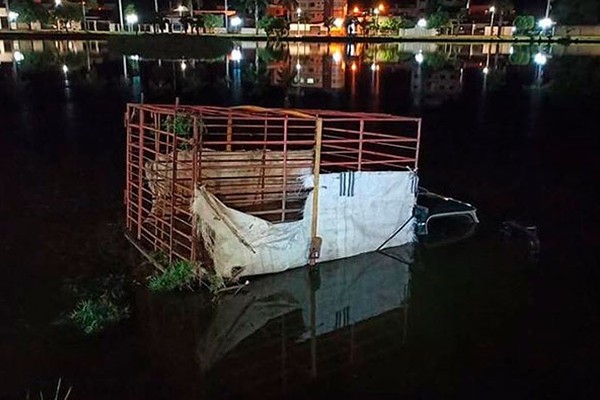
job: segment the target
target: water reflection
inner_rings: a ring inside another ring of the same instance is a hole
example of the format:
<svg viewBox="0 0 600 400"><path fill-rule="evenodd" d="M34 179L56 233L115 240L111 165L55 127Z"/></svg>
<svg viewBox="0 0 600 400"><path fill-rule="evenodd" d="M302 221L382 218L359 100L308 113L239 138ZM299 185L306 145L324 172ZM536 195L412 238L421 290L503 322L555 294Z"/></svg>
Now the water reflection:
<svg viewBox="0 0 600 400"><path fill-rule="evenodd" d="M550 49L508 44L478 44L394 43L380 44L358 43L266 43L242 42L237 44L226 57L209 60L181 59L144 59L135 54L121 55L112 53L104 41L0 41L0 63L3 69L10 66L13 79L27 78L36 73L47 73L67 68L69 72L91 79L107 65L120 60L122 81L131 86L130 94L133 100L140 101L143 94L145 101L174 101L175 96L191 102L233 104L252 102L264 104L269 102L298 106L311 106L316 92L326 95L334 108L342 107L348 97L351 108L367 108L373 111L394 108L383 101L393 89L395 98L411 98L410 103L417 113L421 107L435 107L461 96L465 86L479 85L483 94L505 86L507 70L525 67L532 69L531 84L541 86L545 78L543 71L549 61ZM208 89L213 93L201 102L200 94ZM560 48L560 55L569 54L569 48ZM396 83L393 88L385 83L390 81Z"/></svg>
<svg viewBox="0 0 600 400"><path fill-rule="evenodd" d="M351 372L369 359L375 359L385 352L402 345L406 337L406 322L409 300L410 268L414 261L414 246L386 250L391 255L371 254L323 264L315 271L304 268L253 280L243 292L221 298L212 310L197 296L179 297L175 303L165 296L140 294L140 316L150 352L169 379L182 379L186 384L180 386L195 395L206 391L209 398L226 393L231 396L252 397L258 393L266 397L298 389L315 379L325 380L344 371ZM387 340L384 348L381 335Z"/></svg>

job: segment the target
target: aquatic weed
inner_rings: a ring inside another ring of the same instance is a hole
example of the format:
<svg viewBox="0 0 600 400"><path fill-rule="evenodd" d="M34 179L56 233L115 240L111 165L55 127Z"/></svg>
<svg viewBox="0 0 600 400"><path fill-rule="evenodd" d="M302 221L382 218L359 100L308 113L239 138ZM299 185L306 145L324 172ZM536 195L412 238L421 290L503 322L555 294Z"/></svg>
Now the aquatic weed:
<svg viewBox="0 0 600 400"><path fill-rule="evenodd" d="M74 309L71 313L70 318L75 324L79 328L86 334L93 334L102 330L108 326L117 322L129 316L129 307L118 304L106 297L99 297L101 298L80 300L76 305Z"/></svg>
<svg viewBox="0 0 600 400"><path fill-rule="evenodd" d="M194 264L183 260L177 260L170 266L166 267L165 271L158 275L154 275L150 277L148 286L151 291L167 291L187 289L191 289L197 277Z"/></svg>

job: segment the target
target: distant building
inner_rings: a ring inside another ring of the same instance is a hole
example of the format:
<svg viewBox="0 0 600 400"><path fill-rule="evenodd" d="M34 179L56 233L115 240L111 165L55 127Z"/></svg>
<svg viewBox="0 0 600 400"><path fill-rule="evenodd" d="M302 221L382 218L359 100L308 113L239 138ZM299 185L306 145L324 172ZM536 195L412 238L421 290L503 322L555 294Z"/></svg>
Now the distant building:
<svg viewBox="0 0 600 400"><path fill-rule="evenodd" d="M299 0L298 3L304 17L308 17L310 23L322 23L327 17L340 18L344 18L347 12L348 5L347 0Z"/></svg>

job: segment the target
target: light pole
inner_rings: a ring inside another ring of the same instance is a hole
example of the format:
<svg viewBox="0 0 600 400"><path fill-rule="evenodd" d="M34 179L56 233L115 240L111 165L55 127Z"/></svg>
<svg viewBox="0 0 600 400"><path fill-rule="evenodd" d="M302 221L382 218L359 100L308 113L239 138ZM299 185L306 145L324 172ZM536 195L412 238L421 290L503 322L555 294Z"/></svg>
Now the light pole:
<svg viewBox="0 0 600 400"><path fill-rule="evenodd" d="M490 27L490 34L492 37L494 33L493 32L494 20L495 16L496 8L495 6L491 6L489 9L489 10L491 14Z"/></svg>
<svg viewBox="0 0 600 400"><path fill-rule="evenodd" d="M545 14L545 18L549 18L549 16L551 8L551 1L553 0L547 0L547 4Z"/></svg>
<svg viewBox="0 0 600 400"><path fill-rule="evenodd" d="M158 0L154 0L154 5L155 13L158 14L159 12Z"/></svg>
<svg viewBox="0 0 600 400"><path fill-rule="evenodd" d="M490 27L493 28L494 19L496 10L495 6L491 6L489 9L491 16ZM493 34L493 32L490 33Z"/></svg>
<svg viewBox="0 0 600 400"><path fill-rule="evenodd" d="M299 6L296 11L297 15L297 36L300 36L300 19L302 11L302 10Z"/></svg>
<svg viewBox="0 0 600 400"><path fill-rule="evenodd" d="M120 29L121 31L124 30L124 26L123 9L122 0L118 0L119 11L120 25Z"/></svg>
<svg viewBox="0 0 600 400"><path fill-rule="evenodd" d="M85 25L86 19L85 1L86 0L82 0L82 30L86 30L86 23Z"/></svg>

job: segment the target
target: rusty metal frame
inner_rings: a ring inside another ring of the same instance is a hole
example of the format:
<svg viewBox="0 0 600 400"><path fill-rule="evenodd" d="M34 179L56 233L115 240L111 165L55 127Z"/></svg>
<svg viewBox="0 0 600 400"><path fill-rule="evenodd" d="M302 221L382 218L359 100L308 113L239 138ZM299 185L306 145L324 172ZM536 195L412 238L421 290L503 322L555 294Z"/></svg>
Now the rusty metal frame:
<svg viewBox="0 0 600 400"><path fill-rule="evenodd" d="M324 110L270 109L251 106L228 107L173 105L128 104L125 115L126 137L126 181L124 197L128 237L148 253L161 252L171 261L181 259L197 262L202 259L202 245L197 234L197 227L190 208L195 189L203 185L228 206L278 224L301 219L307 193L300 178L312 173L314 181L313 217L311 233L313 239L318 238L318 186L320 174L344 171L417 170L421 123L421 119L381 114ZM192 122L188 134L183 135L166 122L175 120L181 116Z"/></svg>

